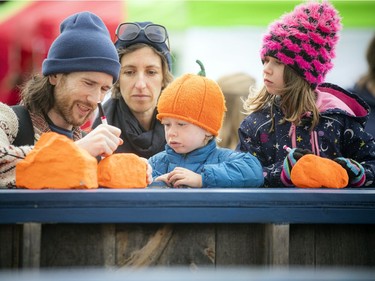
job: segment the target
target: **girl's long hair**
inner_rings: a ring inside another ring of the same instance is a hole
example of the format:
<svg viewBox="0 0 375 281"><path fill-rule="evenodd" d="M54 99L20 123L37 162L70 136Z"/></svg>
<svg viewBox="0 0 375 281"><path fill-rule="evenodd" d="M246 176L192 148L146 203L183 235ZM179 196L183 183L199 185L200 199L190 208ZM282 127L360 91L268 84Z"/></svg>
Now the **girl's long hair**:
<svg viewBox="0 0 375 281"><path fill-rule="evenodd" d="M171 82L173 81L173 76L171 72L169 71L168 64L166 57L160 52L151 46L147 44L143 43L138 43L133 45L132 45L124 49L121 49L118 51L119 55L119 61L121 62L122 57L127 54L132 53L142 48L147 47L151 48L161 59L162 63L162 73L163 77L162 86L162 90ZM116 83L113 85L112 94L112 98L119 98L121 97L120 84L120 79L118 79Z"/></svg>
<svg viewBox="0 0 375 281"><path fill-rule="evenodd" d="M285 88L281 90L280 94L277 95L268 93L265 86L257 93L255 93L254 89L250 89L250 94L244 102L243 108L244 107L246 114L248 114L269 108L270 112L270 117L274 115L274 106L280 107L283 112L284 116L280 123L290 122L298 126L304 114L310 111L312 120L310 130L312 131L319 122L319 111L316 105L316 94L309 84L292 69L289 66L285 65L283 76L285 84ZM272 125L270 131L273 131L275 127L274 118L272 117Z"/></svg>

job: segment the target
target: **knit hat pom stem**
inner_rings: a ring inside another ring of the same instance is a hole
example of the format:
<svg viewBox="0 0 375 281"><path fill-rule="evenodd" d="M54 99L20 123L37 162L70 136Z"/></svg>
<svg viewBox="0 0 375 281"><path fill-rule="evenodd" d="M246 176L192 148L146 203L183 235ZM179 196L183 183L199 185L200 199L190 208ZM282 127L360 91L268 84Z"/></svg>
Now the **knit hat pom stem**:
<svg viewBox="0 0 375 281"><path fill-rule="evenodd" d="M200 60L196 60L196 63L198 63L201 69L197 74L200 76L201 76L205 77L206 75L205 69L203 64Z"/></svg>

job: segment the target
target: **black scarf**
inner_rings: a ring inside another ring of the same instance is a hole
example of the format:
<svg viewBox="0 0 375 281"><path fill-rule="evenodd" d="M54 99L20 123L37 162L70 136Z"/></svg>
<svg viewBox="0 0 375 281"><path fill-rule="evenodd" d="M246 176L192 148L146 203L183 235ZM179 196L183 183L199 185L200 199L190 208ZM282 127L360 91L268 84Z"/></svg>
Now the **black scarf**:
<svg viewBox="0 0 375 281"><path fill-rule="evenodd" d="M125 143L118 147L115 153L134 153L141 157L148 158L159 152L164 150L166 144L163 125L156 118L157 111L155 108L152 120L151 128L148 132L140 125L138 121L132 113L123 98L118 99L111 99L104 103L103 108L107 118L108 124L115 126L122 130L121 137ZM93 124L93 129L100 124L100 117L97 117Z"/></svg>

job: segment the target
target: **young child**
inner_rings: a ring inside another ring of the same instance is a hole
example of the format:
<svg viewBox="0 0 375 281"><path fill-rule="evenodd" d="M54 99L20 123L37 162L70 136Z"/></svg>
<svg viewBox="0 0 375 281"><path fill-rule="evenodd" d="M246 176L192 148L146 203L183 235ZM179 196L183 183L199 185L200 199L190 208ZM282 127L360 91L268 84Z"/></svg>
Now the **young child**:
<svg viewBox="0 0 375 281"><path fill-rule="evenodd" d="M349 178L348 186L373 186L375 167L375 147L373 137L364 131L364 125L367 119L369 107L361 99L333 84L322 84L327 73L333 67L332 60L335 55L334 50L339 37L338 32L341 28L340 17L334 7L328 2L309 2L295 6L295 9L270 25L268 33L264 36L260 54L263 64L264 86L256 96L250 94L244 105L249 114L240 125L239 132L240 141L237 150L249 152L261 161L265 178L265 186L272 187L293 186L290 175L294 164L304 155L310 153L336 161L347 171ZM293 148L288 152L283 149L284 146Z"/></svg>
<svg viewBox="0 0 375 281"><path fill-rule="evenodd" d="M167 142L165 151L152 156L149 160L153 170L153 177L155 181L162 181L169 186L176 188L187 187L199 188L228 187L260 187L263 183L262 169L258 160L250 154L238 152L225 148L218 148L215 139L222 125L226 109L224 96L216 82L205 77L192 74L185 74L170 84L162 93L158 102L158 118L165 127L165 137Z"/></svg>

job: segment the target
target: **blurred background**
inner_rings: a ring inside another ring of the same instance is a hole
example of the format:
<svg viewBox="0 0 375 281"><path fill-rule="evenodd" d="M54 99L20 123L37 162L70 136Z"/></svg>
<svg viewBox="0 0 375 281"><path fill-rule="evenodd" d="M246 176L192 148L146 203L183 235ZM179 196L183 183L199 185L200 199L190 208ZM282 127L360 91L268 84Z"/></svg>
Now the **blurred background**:
<svg viewBox="0 0 375 281"><path fill-rule="evenodd" d="M0 1L0 101L10 104L18 103L18 87L34 72L40 72L42 61L46 56L50 45L59 32L59 23L69 15L81 11L90 11L100 16L106 24L114 41L116 28L119 23L127 21L151 21L165 26L169 32L171 50L173 57L173 73L176 77L187 72L198 73L199 67L195 62L197 58L204 63L208 77L216 80L221 76L236 72L244 72L255 78L259 86L262 82L262 67L259 55L262 37L266 30L268 24L303 1L198 1L176 0L129 0L127 1ZM337 84L344 88L351 87L359 77L367 71L367 65L365 55L369 42L375 34L375 1L331 1L339 11L343 19L343 28L336 52L333 69L327 76L326 81Z"/></svg>

